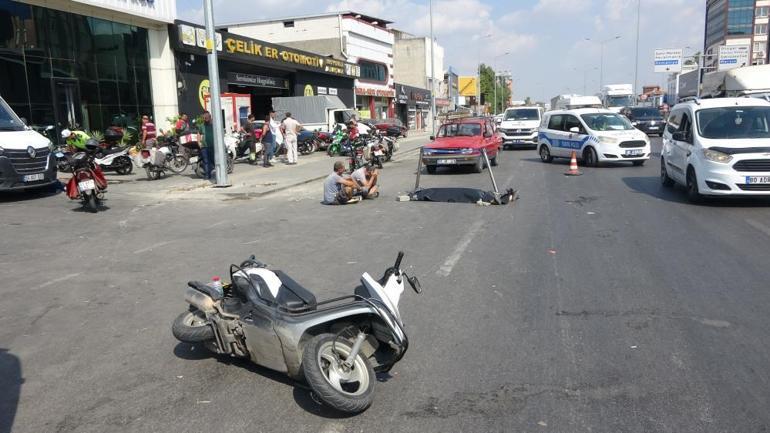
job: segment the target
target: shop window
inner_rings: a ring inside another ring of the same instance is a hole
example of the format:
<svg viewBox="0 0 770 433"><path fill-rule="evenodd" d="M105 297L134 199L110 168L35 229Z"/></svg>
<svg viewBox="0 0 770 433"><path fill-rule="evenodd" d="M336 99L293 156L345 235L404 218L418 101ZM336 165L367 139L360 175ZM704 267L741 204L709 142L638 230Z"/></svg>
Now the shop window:
<svg viewBox="0 0 770 433"><path fill-rule="evenodd" d="M764 23L766 24L759 24L755 25L755 29L754 33L757 35L766 35L768 31L768 24Z"/></svg>
<svg viewBox="0 0 770 433"><path fill-rule="evenodd" d="M372 81L385 83L388 81L387 76L387 67L383 64L370 61L366 60L359 60L358 65L360 66L361 74L360 79L367 81Z"/></svg>

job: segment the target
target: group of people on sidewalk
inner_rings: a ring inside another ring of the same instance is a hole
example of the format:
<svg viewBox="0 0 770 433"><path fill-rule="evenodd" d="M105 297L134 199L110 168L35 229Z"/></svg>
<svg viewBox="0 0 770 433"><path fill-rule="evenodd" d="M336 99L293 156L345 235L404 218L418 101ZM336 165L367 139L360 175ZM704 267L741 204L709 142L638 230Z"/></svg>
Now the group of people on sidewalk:
<svg viewBox="0 0 770 433"><path fill-rule="evenodd" d="M250 157L253 162L257 158L256 145L257 141L262 145L263 153L263 167L273 167L272 161L277 150L283 145L286 149L286 163L289 165L296 165L298 161L298 154L297 145L298 135L302 128L302 124L293 118L290 112L285 113L285 118L281 121L277 121L275 111L271 110L265 118L261 130L257 131L255 124L255 118L253 114L249 114L246 124L243 127L243 131L247 133L246 138L251 141L251 152Z"/></svg>

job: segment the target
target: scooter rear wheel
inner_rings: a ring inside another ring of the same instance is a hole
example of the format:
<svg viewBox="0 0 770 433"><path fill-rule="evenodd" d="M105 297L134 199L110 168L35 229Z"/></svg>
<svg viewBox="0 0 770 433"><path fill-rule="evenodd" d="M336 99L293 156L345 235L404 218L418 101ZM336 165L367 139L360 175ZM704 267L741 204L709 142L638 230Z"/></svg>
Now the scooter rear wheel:
<svg viewBox="0 0 770 433"><path fill-rule="evenodd" d="M174 321L172 325L172 334L180 341L190 343L198 343L208 341L214 339L214 333L212 327L205 319L202 312L197 309L193 311L187 311L179 315Z"/></svg>
<svg viewBox="0 0 770 433"><path fill-rule="evenodd" d="M303 353L302 366L304 375L313 391L323 403L339 411L347 413L360 413L367 409L373 401L376 378L373 368L366 357L360 351L353 362L353 367L346 371L341 365L342 360L346 359L352 349L350 341L332 334L322 334L315 337L306 344Z"/></svg>

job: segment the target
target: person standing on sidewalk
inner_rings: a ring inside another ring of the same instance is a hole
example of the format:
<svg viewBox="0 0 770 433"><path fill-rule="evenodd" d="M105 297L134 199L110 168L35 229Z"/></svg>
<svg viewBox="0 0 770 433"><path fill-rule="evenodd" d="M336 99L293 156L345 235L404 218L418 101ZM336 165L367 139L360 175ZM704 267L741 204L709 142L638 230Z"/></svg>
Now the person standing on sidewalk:
<svg viewBox="0 0 770 433"><path fill-rule="evenodd" d="M141 129L142 133L141 142L142 148L154 147L156 143L157 133L155 124L151 122L148 115L142 115L142 124Z"/></svg>
<svg viewBox="0 0 770 433"><path fill-rule="evenodd" d="M256 148L256 143L254 125L254 121L255 119L253 114L248 114L247 119L242 128L245 135L244 140L248 143L250 150L249 160L252 162L255 162L257 157Z"/></svg>
<svg viewBox="0 0 770 433"><path fill-rule="evenodd" d="M211 114L207 111L204 111L203 116L204 123L203 126L203 139L201 143L201 149L200 153L204 168L204 178L210 180L212 172L213 153L214 147L214 134Z"/></svg>
<svg viewBox="0 0 770 433"><path fill-rule="evenodd" d="M282 128L284 132L287 152L287 164L294 165L298 162L297 150L298 142L297 144L298 137L298 133L301 128L301 124L291 116L291 112L286 112L285 117L282 123Z"/></svg>
<svg viewBox="0 0 770 433"><path fill-rule="evenodd" d="M270 126L271 120L271 116L269 115L265 117L265 122L263 126L261 135L260 142L263 148L263 167L272 167L270 160L273 156L274 148L274 137Z"/></svg>
<svg viewBox="0 0 770 433"><path fill-rule="evenodd" d="M275 155L280 153L281 145L284 144L284 139L283 134L281 130L281 123L275 118L276 114L274 110L270 110L269 115L269 125L270 131L273 137L273 148L271 156Z"/></svg>

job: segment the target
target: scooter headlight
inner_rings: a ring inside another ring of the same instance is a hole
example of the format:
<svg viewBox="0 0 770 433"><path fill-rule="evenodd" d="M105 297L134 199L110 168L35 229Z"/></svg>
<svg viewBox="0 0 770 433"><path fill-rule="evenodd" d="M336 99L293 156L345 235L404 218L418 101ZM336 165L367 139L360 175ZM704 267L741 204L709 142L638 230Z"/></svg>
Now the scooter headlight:
<svg viewBox="0 0 770 433"><path fill-rule="evenodd" d="M703 154L706 159L710 161L721 163L729 163L733 159L732 155L731 155L725 153L710 149L703 149Z"/></svg>

